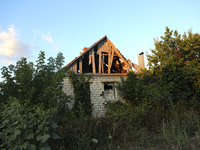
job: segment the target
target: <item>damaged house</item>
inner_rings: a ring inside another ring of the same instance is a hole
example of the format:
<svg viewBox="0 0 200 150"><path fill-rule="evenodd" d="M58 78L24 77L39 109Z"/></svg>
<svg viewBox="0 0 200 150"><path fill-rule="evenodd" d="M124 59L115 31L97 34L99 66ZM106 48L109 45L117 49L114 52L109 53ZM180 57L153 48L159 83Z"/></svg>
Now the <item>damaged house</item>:
<svg viewBox="0 0 200 150"><path fill-rule="evenodd" d="M81 73L86 76L88 75L93 77L89 82L90 91L90 95L93 112L93 116L99 116L104 115L106 111L105 106L108 101L115 101L120 99L119 95L114 85L117 82L119 82L121 77L127 77L127 72L133 69L137 72L142 68L144 68L144 58L143 53L140 53L139 57L139 65L132 63L128 58L128 61L106 36L104 36L99 40L92 45L93 46L83 48L83 49L79 56L66 65L70 71L74 71L77 75ZM64 79L63 91L68 95L74 96L73 92L73 88L70 82L68 77ZM68 105L72 108L73 102Z"/></svg>

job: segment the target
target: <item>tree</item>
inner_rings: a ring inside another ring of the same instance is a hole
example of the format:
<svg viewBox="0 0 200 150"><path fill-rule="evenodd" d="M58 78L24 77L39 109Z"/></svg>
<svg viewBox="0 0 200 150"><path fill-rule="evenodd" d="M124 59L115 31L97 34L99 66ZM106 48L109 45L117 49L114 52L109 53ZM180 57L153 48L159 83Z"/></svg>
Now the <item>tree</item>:
<svg viewBox="0 0 200 150"><path fill-rule="evenodd" d="M154 89L157 88L161 98L167 97L166 98L164 102L162 98L162 103L167 101L166 100L169 95L174 102L181 102L179 103L190 105L196 108L200 106L199 98L200 84L199 85L200 75L200 34L193 34L190 29L187 36L185 32L182 36L175 30L174 32L167 27L166 28L165 36L161 36L161 40L155 40L155 49L152 49L152 55L147 55L148 59L150 68L149 68L154 76L158 78L157 83Z"/></svg>
<svg viewBox="0 0 200 150"><path fill-rule="evenodd" d="M155 40L155 49L152 49L152 55L147 55L149 63L149 70L143 70L136 75L132 73L129 73L126 80L122 80L118 89L122 90L122 95L124 98L133 102L137 105L141 102L147 102L152 105L169 107L167 106L170 105L169 100L171 100L175 103L177 103L198 109L199 109L200 105L200 41L200 34L193 34L190 29L187 36L185 32L182 37L177 31L173 31L166 27L166 31L164 36L161 36L161 40Z"/></svg>
<svg viewBox="0 0 200 150"><path fill-rule="evenodd" d="M181 37L181 34L178 34L178 32L176 29L174 32L167 27L166 26L166 31L164 36L161 36L161 40L159 41L158 39L154 39L155 43L154 42L155 48L150 51L154 54L152 55L148 55L149 66L151 67L153 66L160 65L164 65L170 62L177 62L175 63L186 65L188 62L193 61L198 61L199 63L200 53L200 34L196 33L197 34L193 34L191 29L188 32L188 36L185 32Z"/></svg>
<svg viewBox="0 0 200 150"><path fill-rule="evenodd" d="M4 81L0 83L0 102L6 103L9 97L10 96L14 97L18 99L21 104L27 102L34 105L41 104L46 108L55 107L58 101L68 101L69 97L62 90L62 83L63 79L66 75L66 68L62 68L63 62L64 62L64 58L62 53L58 53L57 57L55 59L50 57L47 64L45 64L45 52L41 51L35 65L31 62L27 62L27 59L22 57L21 60L16 63L16 66L10 65L7 67L4 66L1 70L2 70L2 78L4 78Z"/></svg>

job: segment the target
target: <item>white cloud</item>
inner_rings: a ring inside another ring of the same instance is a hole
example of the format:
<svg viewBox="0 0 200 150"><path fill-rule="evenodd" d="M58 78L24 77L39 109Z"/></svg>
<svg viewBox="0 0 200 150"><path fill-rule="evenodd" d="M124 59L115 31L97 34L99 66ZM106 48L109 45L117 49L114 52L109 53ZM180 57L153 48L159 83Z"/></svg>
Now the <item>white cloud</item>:
<svg viewBox="0 0 200 150"><path fill-rule="evenodd" d="M8 28L8 31L1 30L0 33L0 54L1 62L7 64L7 63L11 63L18 60L22 57L30 57L30 44L24 44L21 40L17 38L17 34L16 32L20 30L14 28L16 27L14 25L10 25L12 26Z"/></svg>
<svg viewBox="0 0 200 150"><path fill-rule="evenodd" d="M37 34L41 35L42 39L42 40L46 41L50 43L53 43L53 40L52 40L50 31L47 32L47 34L43 34L38 30L33 30L34 33ZM36 35L34 35L34 38L36 38Z"/></svg>
<svg viewBox="0 0 200 150"><path fill-rule="evenodd" d="M42 34L41 37L42 35L42 39L48 42L52 43L53 42L52 38L48 35L46 35Z"/></svg>
<svg viewBox="0 0 200 150"><path fill-rule="evenodd" d="M18 35L16 33L16 31L19 31L19 29L15 29L15 26L13 25L12 24L10 28L8 28L9 32L10 35L14 36Z"/></svg>

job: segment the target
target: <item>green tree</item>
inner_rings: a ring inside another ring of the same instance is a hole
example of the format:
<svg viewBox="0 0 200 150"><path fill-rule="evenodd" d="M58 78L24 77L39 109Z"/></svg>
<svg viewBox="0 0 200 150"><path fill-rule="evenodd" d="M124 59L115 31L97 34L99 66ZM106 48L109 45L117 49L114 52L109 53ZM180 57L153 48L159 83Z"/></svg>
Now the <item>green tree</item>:
<svg viewBox="0 0 200 150"><path fill-rule="evenodd" d="M188 32L188 36L185 32L181 37L181 34L178 34L178 32L176 29L174 32L167 27L166 26L166 31L164 34L166 35L159 37L161 38L160 42L158 39L154 39L155 43L154 42L155 47L156 48L151 50L152 54L147 56L148 57L149 65L150 67L158 65L163 65L167 64L171 62L175 62L179 64L185 65L189 63L191 61L195 61L199 62L200 52L200 34L196 33L197 34L193 34L191 29Z"/></svg>
<svg viewBox="0 0 200 150"><path fill-rule="evenodd" d="M22 57L21 60L16 63L16 66L10 65L7 67L4 66L1 70L2 70L2 78L4 78L4 81L0 83L0 102L7 103L9 96L17 98L22 104L28 101L29 103L34 105L41 104L46 108L55 107L58 101L63 101L68 102L69 98L62 90L62 82L64 77L66 77L66 68L62 68L64 60L62 53L58 53L57 57L55 58L50 57L47 64L45 64L45 52L41 51L35 65L31 62L27 62L27 59Z"/></svg>
<svg viewBox="0 0 200 150"><path fill-rule="evenodd" d="M195 108L199 109L200 105L200 83L199 85L200 77L200 61L199 57L200 47L200 34L193 34L190 29L187 36L185 32L182 36L176 31L172 32L167 26L164 36L161 36L161 40L156 39L154 45L155 43L155 49L152 49L152 55L147 55L149 63L149 70L145 70L140 71L137 75L133 73L128 73L126 80L122 79L119 88L122 93L123 99L129 100L133 102L137 105L140 104L136 102L147 102L152 105L161 106L169 106L169 98L175 103L179 103L182 105L191 106Z"/></svg>
<svg viewBox="0 0 200 150"><path fill-rule="evenodd" d="M156 82L153 82L154 86L148 86L146 92L151 93L151 97L159 98L161 103L166 103L169 96L170 96L173 102L177 102L183 104L189 104L194 107L198 108L200 105L199 98L199 93L200 65L199 53L200 51L200 34L193 34L191 29L188 32L188 34L184 33L183 35L179 34L176 30L174 32L167 27L164 36L161 36L161 40L156 39L154 45L155 43L155 49L151 49L152 55L147 55L149 63L149 68L152 72L154 78L158 78ZM157 92L156 96L152 96L153 92L152 91Z"/></svg>

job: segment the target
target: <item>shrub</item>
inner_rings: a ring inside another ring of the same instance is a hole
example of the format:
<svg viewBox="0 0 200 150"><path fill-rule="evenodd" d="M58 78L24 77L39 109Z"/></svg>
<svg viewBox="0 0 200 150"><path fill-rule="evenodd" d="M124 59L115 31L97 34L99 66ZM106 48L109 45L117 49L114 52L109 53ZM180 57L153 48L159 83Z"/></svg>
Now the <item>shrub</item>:
<svg viewBox="0 0 200 150"><path fill-rule="evenodd" d="M92 133L91 126L92 128L92 124L90 124L90 122L91 118L87 116L83 115L85 114L84 111L83 106L79 101L78 105L79 104L77 108L78 109L76 113L73 111L71 111L68 115L64 117L60 120L59 129L59 134L61 137L60 141L59 139L60 147L61 147L65 149L69 149L69 150L73 149L82 150L87 150L91 149L92 137L91 138Z"/></svg>
<svg viewBox="0 0 200 150"><path fill-rule="evenodd" d="M138 79L137 74L132 71L131 71L127 73L127 79L121 78L121 82L118 82L116 87L118 90L123 99L126 100L130 101L134 106L137 106L141 104L142 103L139 98L140 98L142 90L141 92L139 89L139 84L138 86L139 78Z"/></svg>
<svg viewBox="0 0 200 150"><path fill-rule="evenodd" d="M194 137L199 134L199 117L197 113L193 110L187 110L174 106L171 101L171 108L170 106L171 115L169 115L164 119L163 117L162 125L163 139L163 143L167 146L172 146L176 148L177 149L183 149L186 148L187 150L189 145L194 141Z"/></svg>
<svg viewBox="0 0 200 150"><path fill-rule="evenodd" d="M0 136L2 143L0 147L5 149L14 150L20 150L24 149L27 150L31 149L32 150L41 149L49 150L54 147L55 149L54 141L60 137L56 134L55 135L55 130L58 126L53 122L52 117L49 113L49 111L44 111L43 107L42 105L34 106L30 106L27 104L20 104L18 100L10 97L11 101L9 104L3 106L2 118L2 122L0 126L1 131Z"/></svg>

